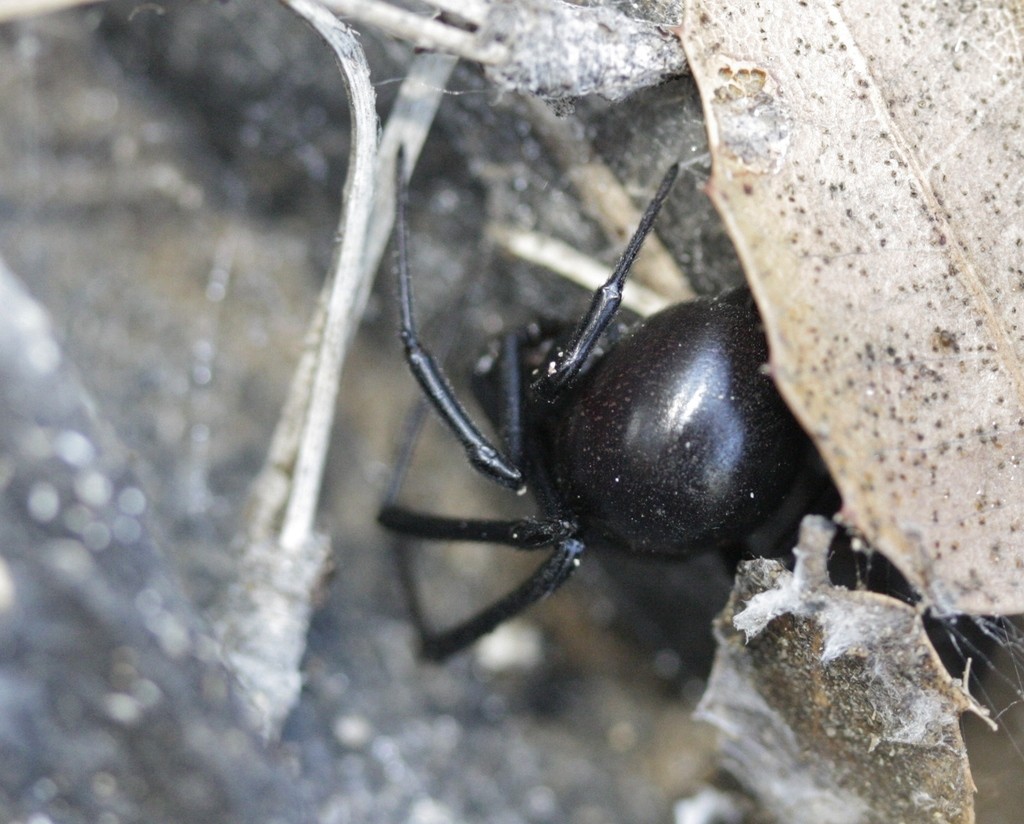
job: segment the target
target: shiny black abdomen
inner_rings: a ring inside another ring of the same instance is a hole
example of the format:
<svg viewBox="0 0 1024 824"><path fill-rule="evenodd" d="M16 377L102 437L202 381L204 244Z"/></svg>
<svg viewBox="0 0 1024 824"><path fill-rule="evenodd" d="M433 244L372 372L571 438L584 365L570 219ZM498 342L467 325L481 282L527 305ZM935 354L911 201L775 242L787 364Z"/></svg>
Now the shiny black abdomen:
<svg viewBox="0 0 1024 824"><path fill-rule="evenodd" d="M766 372L767 347L750 294L744 288L719 297L674 305L647 319L594 364L572 389L549 433L553 476L566 505L578 518L586 534L631 551L678 555L703 550L746 535L779 508L806 456L806 437L786 408Z"/></svg>

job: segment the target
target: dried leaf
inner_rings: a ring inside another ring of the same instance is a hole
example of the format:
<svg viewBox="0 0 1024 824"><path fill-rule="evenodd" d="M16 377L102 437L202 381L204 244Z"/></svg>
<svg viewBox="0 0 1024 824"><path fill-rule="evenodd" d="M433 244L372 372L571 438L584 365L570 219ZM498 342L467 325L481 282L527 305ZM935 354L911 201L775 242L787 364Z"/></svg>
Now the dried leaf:
<svg viewBox="0 0 1024 824"><path fill-rule="evenodd" d="M802 529L796 571L790 574L777 561L762 559L743 564L731 600L715 624L719 647L714 670L697 714L725 732L725 764L773 817L785 822L823 824L906 821L972 822L974 788L959 725L960 713L981 710L944 669L923 629L919 612L885 595L832 587L828 581L824 564L834 527L822 518L807 518Z"/></svg>
<svg viewBox="0 0 1024 824"><path fill-rule="evenodd" d="M689 4L680 34L704 101L714 166L709 192L727 224L765 319L779 388L814 437L844 497L843 518L862 531L941 611L1024 613L1024 407L1024 175L1024 97L1020 86L1023 16L1020 4L898 4L786 0L768 5L700 0Z"/></svg>

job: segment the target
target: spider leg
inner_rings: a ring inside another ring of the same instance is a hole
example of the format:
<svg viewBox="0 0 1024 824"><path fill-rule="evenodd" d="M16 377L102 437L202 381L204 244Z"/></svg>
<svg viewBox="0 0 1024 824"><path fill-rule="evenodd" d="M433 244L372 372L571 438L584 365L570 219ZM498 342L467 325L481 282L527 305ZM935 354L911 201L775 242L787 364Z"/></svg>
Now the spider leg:
<svg viewBox="0 0 1024 824"><path fill-rule="evenodd" d="M419 339L414 318L411 280L408 265L408 225L407 220L408 186L404 173L404 165L400 160L398 166L396 231L397 235L398 259L397 275L399 291L400 317L400 337L404 347L406 360L410 369L426 396L447 426L460 441L471 465L491 480L509 488L518 489L523 485L522 473L517 466L498 451L474 423L458 399L435 358Z"/></svg>
<svg viewBox="0 0 1024 824"><path fill-rule="evenodd" d="M594 293L590 306L573 333L572 337L564 349L557 352L546 368L532 383L532 388L539 396L549 399L556 397L576 378L594 346L617 312L621 302L623 284L669 192L678 172L679 164L673 164L665 175L654 198L647 207L636 230L612 274L603 286Z"/></svg>
<svg viewBox="0 0 1024 824"><path fill-rule="evenodd" d="M505 621L517 615L534 603L553 593L563 585L575 570L585 546L577 539L569 538L558 542L549 558L513 591L471 617L451 628L441 632L433 632L426 627L415 589L410 589L410 602L414 619L420 631L423 656L434 661L440 661L464 649ZM403 582L407 588L414 586L406 564Z"/></svg>
<svg viewBox="0 0 1024 824"><path fill-rule="evenodd" d="M502 404L498 412L499 428L502 434L506 451L513 463L518 467L523 467L523 391L520 358L522 346L522 332L512 332L504 336L501 341L498 364L499 378L502 394Z"/></svg>
<svg viewBox="0 0 1024 824"><path fill-rule="evenodd" d="M466 541L505 544L520 549L532 549L541 548L567 538L577 530L576 524L566 520L555 518L527 518L511 520L476 519L457 518L424 514L393 505L386 505L379 514L378 522L387 529L408 536L431 540Z"/></svg>

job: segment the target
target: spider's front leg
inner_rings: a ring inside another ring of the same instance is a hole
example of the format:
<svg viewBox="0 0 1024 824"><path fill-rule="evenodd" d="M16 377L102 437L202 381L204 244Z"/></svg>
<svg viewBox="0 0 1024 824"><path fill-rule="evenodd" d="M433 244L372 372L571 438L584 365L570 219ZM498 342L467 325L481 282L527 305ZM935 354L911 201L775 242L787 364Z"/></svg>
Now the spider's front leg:
<svg viewBox="0 0 1024 824"><path fill-rule="evenodd" d="M400 156L398 165L396 229L397 233L398 261L397 273L400 310L400 335L408 365L426 396L447 426L460 441L471 465L484 475L499 484L517 490L523 488L523 477L520 468L495 448L473 421L458 399L436 360L420 340L417 332L413 310L412 288L408 262L408 185L404 173L404 165Z"/></svg>
<svg viewBox="0 0 1024 824"><path fill-rule="evenodd" d="M562 393L577 377L598 340L615 316L621 303L623 284L647 236L653 227L656 218L678 174L679 163L671 166L665 175L654 197L646 209L638 226L611 276L594 294L589 308L575 329L569 342L562 350L555 354L545 368L541 369L529 388L541 398L553 399Z"/></svg>

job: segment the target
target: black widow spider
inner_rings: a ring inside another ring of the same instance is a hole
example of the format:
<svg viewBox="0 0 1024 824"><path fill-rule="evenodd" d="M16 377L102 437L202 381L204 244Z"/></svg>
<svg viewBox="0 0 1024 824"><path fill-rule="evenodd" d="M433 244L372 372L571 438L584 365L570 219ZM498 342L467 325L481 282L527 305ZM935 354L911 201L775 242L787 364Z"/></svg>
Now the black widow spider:
<svg viewBox="0 0 1024 824"><path fill-rule="evenodd" d="M806 439L765 372L767 346L752 299L747 289L674 305L648 318L602 353L597 344L618 311L623 283L677 175L678 165L669 169L611 277L593 296L589 309L570 334L543 334L533 327L506 334L475 385L480 402L502 436L502 450L497 449L472 420L416 331L408 259L408 186L400 160L398 179L397 240L400 334L408 365L434 409L462 444L471 465L490 480L514 490L532 492L542 515L518 520L486 520L443 517L411 511L396 504L393 488L379 514L379 522L390 530L416 538L497 543L528 551L553 547L547 559L517 589L445 632L431 632L420 613L408 570L402 567L425 657L438 661L464 648L567 582L587 547L616 548L631 553L683 558L745 537L767 520L787 496L806 457Z"/></svg>

